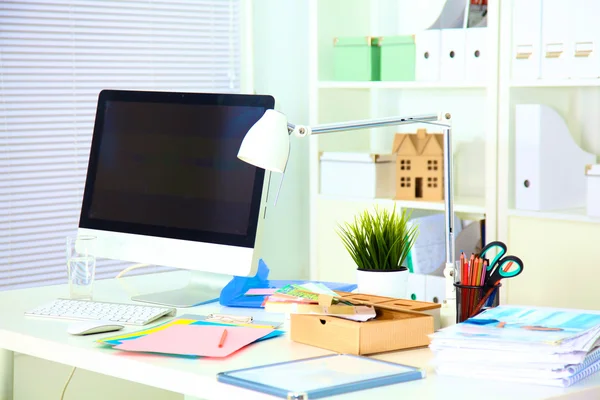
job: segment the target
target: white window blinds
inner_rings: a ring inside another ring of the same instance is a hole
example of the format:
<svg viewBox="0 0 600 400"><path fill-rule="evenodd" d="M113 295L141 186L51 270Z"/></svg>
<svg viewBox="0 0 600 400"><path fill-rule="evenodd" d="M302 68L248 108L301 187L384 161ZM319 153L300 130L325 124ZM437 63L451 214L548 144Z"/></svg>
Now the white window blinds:
<svg viewBox="0 0 600 400"><path fill-rule="evenodd" d="M65 236L76 233L98 93L103 88L203 92L240 92L240 0L0 0L0 289L59 283L66 282ZM119 261L99 260L96 278L114 277L125 265Z"/></svg>

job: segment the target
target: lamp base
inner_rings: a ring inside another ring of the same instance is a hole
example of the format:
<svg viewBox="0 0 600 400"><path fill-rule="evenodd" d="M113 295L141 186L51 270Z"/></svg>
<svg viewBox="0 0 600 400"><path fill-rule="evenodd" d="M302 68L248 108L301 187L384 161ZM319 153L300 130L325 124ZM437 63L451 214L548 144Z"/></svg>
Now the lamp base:
<svg viewBox="0 0 600 400"><path fill-rule="evenodd" d="M441 307L440 314L440 320L441 328L443 328L456 324L457 317L456 304L456 288L454 287L455 277L455 263L446 263L443 271L446 281L446 298Z"/></svg>
<svg viewBox="0 0 600 400"><path fill-rule="evenodd" d="M440 321L441 329L456 324L457 315L456 310L456 303L455 299L450 301L446 300L442 305L440 311Z"/></svg>

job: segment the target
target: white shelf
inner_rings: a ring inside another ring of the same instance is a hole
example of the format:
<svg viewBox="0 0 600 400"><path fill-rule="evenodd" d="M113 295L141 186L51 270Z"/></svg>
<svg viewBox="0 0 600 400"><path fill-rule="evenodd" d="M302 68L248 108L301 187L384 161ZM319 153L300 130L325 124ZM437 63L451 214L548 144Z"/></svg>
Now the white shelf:
<svg viewBox="0 0 600 400"><path fill-rule="evenodd" d="M486 83L468 82L443 82L409 81L359 81L355 82L351 81L320 81L318 84L318 88L323 89L486 89Z"/></svg>
<svg viewBox="0 0 600 400"><path fill-rule="evenodd" d="M321 199L333 201L349 201L366 202L371 201L376 204L383 204L395 202L398 207L403 208L438 211L444 211L445 207L443 202L419 201L384 199L352 198L337 196L319 194L318 197ZM485 199L477 197L465 197L457 196L454 201L454 213L485 214Z"/></svg>
<svg viewBox="0 0 600 400"><path fill-rule="evenodd" d="M508 215L512 216L534 218L567 221L577 222L600 223L600 217L591 217L586 214L585 208L578 208L576 209L549 211L535 211L512 209L508 210Z"/></svg>
<svg viewBox="0 0 600 400"><path fill-rule="evenodd" d="M546 87L550 88L555 87L600 87L600 79L578 79L544 80L540 79L538 80L516 81L511 82L510 86L514 88L527 88Z"/></svg>

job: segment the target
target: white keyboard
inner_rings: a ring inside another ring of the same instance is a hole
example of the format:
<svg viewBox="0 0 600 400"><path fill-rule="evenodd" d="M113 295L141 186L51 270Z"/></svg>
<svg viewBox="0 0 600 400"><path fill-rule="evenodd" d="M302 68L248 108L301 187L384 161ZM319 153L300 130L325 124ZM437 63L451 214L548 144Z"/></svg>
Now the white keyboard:
<svg viewBox="0 0 600 400"><path fill-rule="evenodd" d="M175 308L160 307L149 305L130 304L102 302L90 300L57 299L52 302L24 313L26 316L45 317L59 319L84 320L93 320L117 322L121 324L143 326L163 316L175 316L176 312Z"/></svg>

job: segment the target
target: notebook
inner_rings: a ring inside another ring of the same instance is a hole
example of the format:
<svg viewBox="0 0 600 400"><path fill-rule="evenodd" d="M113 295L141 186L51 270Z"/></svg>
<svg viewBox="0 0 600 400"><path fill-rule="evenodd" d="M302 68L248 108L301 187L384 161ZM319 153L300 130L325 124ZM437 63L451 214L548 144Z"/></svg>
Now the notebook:
<svg viewBox="0 0 600 400"><path fill-rule="evenodd" d="M512 382L526 383L551 386L567 387L586 378L600 370L600 359L591 364L584 366L577 372L570 376L566 376L557 378L531 377L511 375L504 375L491 371L479 369L475 370L458 370L454 369L449 365L444 365L436 368L436 372L441 375L474 378L481 378Z"/></svg>

